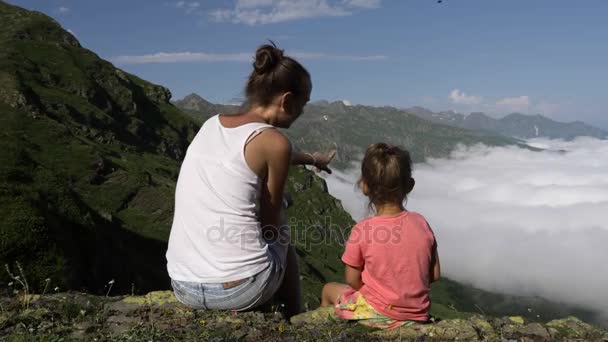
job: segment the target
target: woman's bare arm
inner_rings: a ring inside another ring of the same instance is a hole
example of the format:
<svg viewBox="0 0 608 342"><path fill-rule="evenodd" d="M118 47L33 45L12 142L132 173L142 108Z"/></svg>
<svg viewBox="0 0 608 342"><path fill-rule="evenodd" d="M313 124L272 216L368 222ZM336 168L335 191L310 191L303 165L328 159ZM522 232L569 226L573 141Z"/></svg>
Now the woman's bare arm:
<svg viewBox="0 0 608 342"><path fill-rule="evenodd" d="M328 166L331 161L332 161L336 154L336 150L332 150L329 154L324 154L320 152L316 152L310 153L295 151L292 152L291 160L291 164L296 165L311 165L316 167L321 170L326 172L331 173L331 171Z"/></svg>
<svg viewBox="0 0 608 342"><path fill-rule="evenodd" d="M256 143L263 148L260 154L264 156L266 167L266 174L265 179L262 185L262 193L260 205L260 219L263 229L271 228L275 231L281 223L281 213L284 188L289 170L291 158L291 145L288 139L278 131L274 130L268 130L261 134L257 139L261 139Z"/></svg>

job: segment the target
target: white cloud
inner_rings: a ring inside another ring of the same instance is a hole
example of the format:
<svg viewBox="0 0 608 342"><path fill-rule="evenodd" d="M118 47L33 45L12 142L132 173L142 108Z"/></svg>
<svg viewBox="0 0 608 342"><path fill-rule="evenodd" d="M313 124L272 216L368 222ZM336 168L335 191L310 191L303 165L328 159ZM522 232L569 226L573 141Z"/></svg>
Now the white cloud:
<svg viewBox="0 0 608 342"><path fill-rule="evenodd" d="M240 53L222 54L198 52L159 52L159 53L143 55L132 55L118 56L111 59L118 64L138 64L161 63L175 63L198 62L208 63L231 62L251 62L253 58L252 54L248 53ZM305 60L329 60L358 62L375 61L381 61L387 59L387 56L381 55L345 55L311 52L295 52L291 55L295 58Z"/></svg>
<svg viewBox="0 0 608 342"><path fill-rule="evenodd" d="M342 103L346 106L352 106L352 102L348 100L344 99L346 100L342 100Z"/></svg>
<svg viewBox="0 0 608 342"><path fill-rule="evenodd" d="M112 61L121 64L137 64L160 63L173 63L196 62L216 63L219 62L248 62L252 60L252 55L248 53L222 54L186 52L173 52L169 53L163 52L153 54L132 56L119 56L112 59Z"/></svg>
<svg viewBox="0 0 608 342"><path fill-rule="evenodd" d="M366 9L379 8L381 4L381 0L343 0L342 3L347 6L353 7L366 8Z"/></svg>
<svg viewBox="0 0 608 342"><path fill-rule="evenodd" d="M209 13L211 20L218 22L229 22L237 24L256 25L260 25L277 23L308 18L323 17L332 17L347 16L352 14L352 9L368 9L375 8L380 6L380 0L343 0L340 2L331 2L328 0L238 0L234 8L230 9L223 8L214 10Z"/></svg>
<svg viewBox="0 0 608 342"><path fill-rule="evenodd" d="M480 104L482 101L482 97L473 95L468 95L464 92L460 91L459 89L455 89L450 92L448 98L451 102L455 104L472 105Z"/></svg>
<svg viewBox="0 0 608 342"><path fill-rule="evenodd" d="M353 55L333 54L317 52L297 52L297 51L292 54L296 58L306 60L329 60L352 61L358 62L369 61L383 61L389 58L385 55Z"/></svg>
<svg viewBox="0 0 608 342"><path fill-rule="evenodd" d="M578 305L608 313L608 274L605 270L608 259L608 219L608 159L598 157L608 155L608 141L582 138L569 142L534 139L530 144L551 150L536 152L516 147L462 147L453 152L450 159L436 159L414 166L416 186L408 202L408 209L422 213L431 224L437 237L442 268L447 277L488 290L519 295L538 295L554 301ZM327 178L330 193L342 200L344 207L358 220L366 215L365 200L361 194L355 191L353 185L359 174L357 169L345 173L337 171Z"/></svg>
<svg viewBox="0 0 608 342"><path fill-rule="evenodd" d="M199 1L179 1L175 3L175 7L184 10L186 14L190 14L195 12L198 11L201 5Z"/></svg>
<svg viewBox="0 0 608 342"><path fill-rule="evenodd" d="M496 103L496 105L500 111L500 109L513 112L524 112L528 110L530 106L530 96L520 96L518 97L510 97L499 99Z"/></svg>
<svg viewBox="0 0 608 342"><path fill-rule="evenodd" d="M62 6L62 7L57 8L55 12L59 14L66 14L70 12L70 9L67 7Z"/></svg>

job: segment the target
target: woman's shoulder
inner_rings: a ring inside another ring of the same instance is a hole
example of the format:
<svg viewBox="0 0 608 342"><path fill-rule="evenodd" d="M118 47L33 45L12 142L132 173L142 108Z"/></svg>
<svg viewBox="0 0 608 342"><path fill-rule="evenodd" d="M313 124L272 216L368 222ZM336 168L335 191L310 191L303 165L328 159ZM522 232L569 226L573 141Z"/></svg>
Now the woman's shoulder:
<svg viewBox="0 0 608 342"><path fill-rule="evenodd" d="M266 129L258 135L260 136L257 139L259 144L261 144L265 147L264 150L270 153L290 153L292 148L290 140L280 131L276 129Z"/></svg>

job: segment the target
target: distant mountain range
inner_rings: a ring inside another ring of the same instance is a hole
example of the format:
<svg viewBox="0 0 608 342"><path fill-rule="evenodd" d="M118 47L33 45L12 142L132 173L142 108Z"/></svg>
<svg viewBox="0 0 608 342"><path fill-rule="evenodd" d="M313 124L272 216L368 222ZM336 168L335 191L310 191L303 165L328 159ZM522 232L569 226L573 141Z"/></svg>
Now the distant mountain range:
<svg viewBox="0 0 608 342"><path fill-rule="evenodd" d="M391 107L379 107L356 105L347 105L342 101L329 102L325 101L317 101L306 106L303 115L285 133L299 149L327 151L333 149L338 149L338 156L334 166L340 168L348 167L352 161L357 160L363 153L369 144L382 141L402 146L408 149L417 163L431 157L446 157L458 143L468 145L480 143L492 146L518 144L523 146L522 142L516 139L500 136L491 132L477 131L443 125L422 119L408 112ZM173 103L200 123L216 113L233 113L241 109L237 106L213 104L195 93Z"/></svg>
<svg viewBox="0 0 608 342"><path fill-rule="evenodd" d="M476 112L466 115L451 111L439 112L433 112L427 109L420 107L413 107L404 110L427 120L446 125L473 130L480 130L511 137L526 139L541 137L557 139L564 139L569 140L581 136L586 136L604 139L608 138L608 131L592 126L580 121L577 121L565 123L556 121L541 115L527 115L516 113L510 114L500 119L496 119L480 112Z"/></svg>

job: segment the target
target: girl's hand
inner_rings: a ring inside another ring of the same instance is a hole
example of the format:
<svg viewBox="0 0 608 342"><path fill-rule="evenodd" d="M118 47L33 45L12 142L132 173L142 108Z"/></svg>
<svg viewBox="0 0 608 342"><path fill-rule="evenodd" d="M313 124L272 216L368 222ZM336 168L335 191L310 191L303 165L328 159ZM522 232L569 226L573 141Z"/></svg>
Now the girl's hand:
<svg viewBox="0 0 608 342"><path fill-rule="evenodd" d="M316 152L312 153L312 155L316 161L316 164L314 165L318 170L327 172L328 174L332 174L331 168L330 170L328 166L335 156L337 151L336 150L332 150L329 154L325 154L320 152Z"/></svg>

